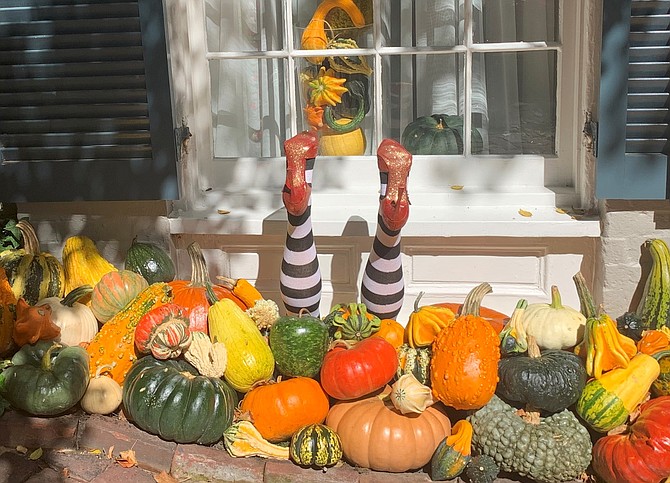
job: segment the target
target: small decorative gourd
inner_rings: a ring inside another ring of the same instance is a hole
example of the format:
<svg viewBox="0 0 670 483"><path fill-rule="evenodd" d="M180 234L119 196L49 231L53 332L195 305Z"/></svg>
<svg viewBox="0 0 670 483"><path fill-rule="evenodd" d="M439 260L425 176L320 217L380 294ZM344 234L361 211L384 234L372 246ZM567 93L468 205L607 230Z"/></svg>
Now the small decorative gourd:
<svg viewBox="0 0 670 483"><path fill-rule="evenodd" d="M255 456L272 459L289 460L289 448L287 447L271 443L265 439L250 421L246 420L241 420L233 423L226 429L223 435L224 446L229 454L234 457L251 457Z"/></svg>
<svg viewBox="0 0 670 483"><path fill-rule="evenodd" d="M419 414L434 403L430 388L422 384L411 374L405 374L392 384L390 398L395 408L399 410L402 414L415 413Z"/></svg>
<svg viewBox="0 0 670 483"><path fill-rule="evenodd" d="M404 374L412 374L422 385L430 386L430 365L432 353L431 347L412 348L407 344L403 344L397 349L398 365L396 377L400 377Z"/></svg>
<svg viewBox="0 0 670 483"><path fill-rule="evenodd" d="M64 272L64 289L63 293L67 294L76 288L83 285L89 285L94 287L106 273L118 270L115 266L101 255L92 239L86 236L80 235L68 237L65 241L62 252L62 260ZM82 303L89 302L85 298Z"/></svg>
<svg viewBox="0 0 670 483"><path fill-rule="evenodd" d="M221 342L212 342L209 336L201 331L191 332L191 343L183 353L184 358L196 368L201 375L211 377L223 377L227 364L227 351L225 345Z"/></svg>
<svg viewBox="0 0 670 483"><path fill-rule="evenodd" d="M135 238L126 253L124 264L124 269L138 273L150 283L161 282L169 282L174 280L176 272L174 263L172 259L165 249L155 243L147 242L140 242Z"/></svg>
<svg viewBox="0 0 670 483"><path fill-rule="evenodd" d="M102 366L98 368L94 377L90 378L88 386L80 402L81 409L90 414L96 414L107 415L117 410L121 404L123 394L121 386L111 378L102 374L106 370L112 366Z"/></svg>
<svg viewBox="0 0 670 483"><path fill-rule="evenodd" d="M342 448L341 441L337 433L329 427L323 424L311 424L302 427L295 432L291 438L289 449L289 454L292 461L301 466L323 468L336 464L342 457Z"/></svg>
<svg viewBox="0 0 670 483"><path fill-rule="evenodd" d="M500 470L494 458L488 455L484 454L474 456L467 465L465 471L467 477L470 483L492 483L496 481Z"/></svg>
<svg viewBox="0 0 670 483"><path fill-rule="evenodd" d="M503 355L517 354L528 351L527 335L524 327L521 322L528 303L526 299L520 299L517 304L510 318L501 331L499 335L501 342L501 351Z"/></svg>
<svg viewBox="0 0 670 483"><path fill-rule="evenodd" d="M141 317L135 329L134 336L135 346L140 353L150 353L158 359L177 358L191 344L191 332L189 328L189 321L182 306L172 303L168 303L151 309Z"/></svg>
<svg viewBox="0 0 670 483"><path fill-rule="evenodd" d="M17 302L16 308L17 312L17 317L13 329L12 337L17 346L21 347L27 344L34 344L39 340L52 340L60 336L61 330L52 320L52 313L51 306L47 304L32 306L27 303L24 299L20 298Z"/></svg>
<svg viewBox="0 0 670 483"><path fill-rule="evenodd" d="M133 299L150 285L141 275L129 270L114 270L103 275L93 288L90 298L90 307L97 320L104 324L118 313L122 311Z"/></svg>
<svg viewBox="0 0 670 483"><path fill-rule="evenodd" d="M7 278L5 270L0 266L0 354L4 354L9 351L13 344L12 335L16 317L16 309L17 299Z"/></svg>
<svg viewBox="0 0 670 483"><path fill-rule="evenodd" d="M640 301L635 313L641 322L639 327L644 330L653 329L659 329L665 326L670 326L670 305L668 301L668 293L670 293L670 249L663 239L648 239L643 245L651 255L652 263L651 269L648 275Z"/></svg>
<svg viewBox="0 0 670 483"><path fill-rule="evenodd" d="M431 479L435 481L450 480L455 478L461 474L471 459L471 444L473 431L472 426L468 420L462 419L455 423L452 429L452 434L441 441L431 459Z"/></svg>
<svg viewBox="0 0 670 483"><path fill-rule="evenodd" d="M492 291L491 285L484 282L471 290L464 303L462 313L447 327L440 332L433 343L432 356L430 369L431 385L435 399L457 409L476 409L485 405L494 394L498 379L498 362L500 358L499 337L488 321L479 316L479 307L484 296Z"/></svg>
<svg viewBox="0 0 670 483"><path fill-rule="evenodd" d="M335 339L351 340L360 341L370 336L380 329L381 320L376 316L368 312L365 304L352 303L348 304L337 304L324 319L325 323L336 328L335 335Z"/></svg>
<svg viewBox="0 0 670 483"><path fill-rule="evenodd" d="M414 309L409 318L408 323L405 328L405 335L408 345L413 348L426 347L431 346L437 334L456 318L456 314L449 308L432 305L419 306L420 301L425 292L420 292L414 302Z"/></svg>

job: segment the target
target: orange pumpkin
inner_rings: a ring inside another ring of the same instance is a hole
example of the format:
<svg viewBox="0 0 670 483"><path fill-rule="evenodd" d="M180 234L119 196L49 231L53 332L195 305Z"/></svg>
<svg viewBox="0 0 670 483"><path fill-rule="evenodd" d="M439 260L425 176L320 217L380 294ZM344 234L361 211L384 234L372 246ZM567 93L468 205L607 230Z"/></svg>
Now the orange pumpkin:
<svg viewBox="0 0 670 483"><path fill-rule="evenodd" d="M483 297L492 290L488 283L483 283L472 289L467 296L463 305L463 312L446 328L439 333L433 344L430 371L434 398L455 409L464 410L481 408L489 401L495 392L498 379L498 363L500 359L500 340L496 331L487 320L479 315L479 310Z"/></svg>
<svg viewBox="0 0 670 483"><path fill-rule="evenodd" d="M385 338L396 350L404 343L405 328L400 323L393 319L382 319L379 330L373 336Z"/></svg>
<svg viewBox="0 0 670 483"><path fill-rule="evenodd" d="M390 389L388 385L382 392L354 401L341 401L334 404L328 413L326 424L339 434L344 457L354 465L380 471L399 473L420 468L427 464L441 441L451 434L451 424L449 418L435 406L429 407L421 413L404 415L394 407L389 397Z"/></svg>
<svg viewBox="0 0 670 483"><path fill-rule="evenodd" d="M670 331L658 330L647 330L643 332L642 337L637 343L637 350L648 355L652 355L663 350L666 350L670 348Z"/></svg>
<svg viewBox="0 0 670 483"><path fill-rule="evenodd" d="M207 294L207 286L211 287L218 300L228 298L234 301L241 309L246 310L247 306L234 294L232 290L220 285L211 283L209 272L201 248L197 242L193 242L187 248L192 267L191 280L175 280L168 283L172 290L174 303L186 309L188 313L190 330L208 333L208 313L210 305Z"/></svg>
<svg viewBox="0 0 670 483"><path fill-rule="evenodd" d="M12 346L12 337L16 316L16 309L17 299L8 280L4 268L0 267L0 354L7 352Z"/></svg>
<svg viewBox="0 0 670 483"><path fill-rule="evenodd" d="M293 378L257 385L247 392L241 402L240 407L243 417L248 416L256 428L265 439L271 442L287 441L299 429L305 425L322 423L327 415L330 405L327 396L317 381L307 377L299 376Z"/></svg>
<svg viewBox="0 0 670 483"><path fill-rule="evenodd" d="M493 328L499 334L509 319L510 316L496 310L486 307L479 307L479 316L487 321ZM453 302L439 302L441 303L432 304L437 307L441 307L451 309L455 314L459 314L463 311L464 304Z"/></svg>
<svg viewBox="0 0 670 483"><path fill-rule="evenodd" d="M430 346L439 332L455 319L457 313L447 307L439 307L435 305L425 305L420 307L419 303L425 292L420 292L415 300L413 312L410 314L408 323L405 329L405 336L409 345L414 348L425 347Z"/></svg>

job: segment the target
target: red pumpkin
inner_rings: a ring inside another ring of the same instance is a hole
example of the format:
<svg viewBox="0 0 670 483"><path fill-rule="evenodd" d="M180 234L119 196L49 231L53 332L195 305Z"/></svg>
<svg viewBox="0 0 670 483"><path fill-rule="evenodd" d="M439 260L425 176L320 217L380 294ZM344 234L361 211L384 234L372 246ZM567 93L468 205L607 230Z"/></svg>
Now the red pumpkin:
<svg viewBox="0 0 670 483"><path fill-rule="evenodd" d="M135 346L140 353L150 353L157 359L163 360L178 357L190 344L192 339L188 319L184 314L184 308L171 302L152 309L141 317L136 327L134 335Z"/></svg>
<svg viewBox="0 0 670 483"><path fill-rule="evenodd" d="M187 249L191 262L192 271L191 280L174 280L168 284L172 289L174 303L185 308L189 319L189 327L191 331L200 331L208 334L208 314L210 303L207 293L207 286L211 287L217 299L230 298L242 309L246 310L247 306L229 289L219 285L211 283L210 277L202 251L197 242L193 242Z"/></svg>
<svg viewBox="0 0 670 483"><path fill-rule="evenodd" d="M404 415L394 407L389 399L390 389L388 385L381 393L353 401L341 401L334 404L331 408L326 419L326 425L336 431L340 437L344 457L354 465L384 472L403 472L420 468L427 464L441 441L451 434L451 424L449 418L435 406L431 406L421 413Z"/></svg>
<svg viewBox="0 0 670 483"><path fill-rule="evenodd" d="M246 412L256 428L265 439L272 442L286 441L300 428L309 424L319 424L323 422L329 410L329 400L317 381L307 377L299 376L272 383L258 385L246 393L240 404L242 415Z"/></svg>
<svg viewBox="0 0 670 483"><path fill-rule="evenodd" d="M599 476L609 483L656 483L670 477L670 396L662 396L648 401L640 406L640 412L638 416L625 433L605 436L599 439L595 444L593 450L593 467Z"/></svg>
<svg viewBox="0 0 670 483"><path fill-rule="evenodd" d="M323 389L333 398L341 400L350 400L364 396L384 387L394 376L397 370L398 362L396 351L392 344L380 337L371 337L355 343L339 341L328 351L321 366L320 379Z"/></svg>

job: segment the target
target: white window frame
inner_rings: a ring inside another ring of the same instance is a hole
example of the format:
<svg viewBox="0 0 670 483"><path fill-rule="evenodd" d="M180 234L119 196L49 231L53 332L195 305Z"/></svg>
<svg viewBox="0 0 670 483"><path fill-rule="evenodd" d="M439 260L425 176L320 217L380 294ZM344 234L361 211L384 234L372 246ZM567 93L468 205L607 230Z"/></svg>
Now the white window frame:
<svg viewBox="0 0 670 483"><path fill-rule="evenodd" d="M510 49L510 45L529 50L555 49L558 55L557 86L557 124L556 143L560 157L525 156L497 157L492 155L480 156L415 157L415 166L423 166L426 172L422 174L413 168L409 191L414 211L406 231L418 235L444 234L444 224L470 222L450 235L575 236L595 236L599 228L594 225L576 227L558 213L554 206L581 207L589 199L581 134L586 103L585 92L586 75L581 68L588 47L583 36L587 14L594 9L594 0L562 0L569 9L561 8L559 37L563 44L549 45L543 42L486 44L474 45L469 35L464 44L447 49L462 51L469 57L475 52L490 52ZM181 167L182 199L176 203L173 215L176 231L192 230L199 225L204 232L202 222L216 217L217 211L232 212L227 224L219 218L216 227L224 232L245 234L262 233L263 221L282 210L280 192L283 181L283 158L241 158L222 160L213 160L213 144L209 60L221 58L238 59L260 57L260 53L240 52L207 53L204 6L203 0L164 0L168 5L168 28L172 58L176 110L193 135ZM372 228L376 220L376 200L369 194L359 193L364 187L377 186L376 162L370 156L339 158L337 172L348 173L352 184L342 186L340 191L324 193L323 225L318 227L319 217L314 216L316 234L339 234L352 213L343 205L352 204ZM408 49L376 45L374 49L351 50L352 55L374 55L373 69L380 73L382 55L402 53ZM288 56L287 73L295 75L294 57L314 55L314 51L294 51L292 29L285 30ZM382 76L374 76L375 126L382 126ZM292 130L297 133L297 108L295 82L287 82ZM465 93L464 131L469 132L471 120L470 91ZM291 0L283 0L287 25L291 25ZM432 174L435 169L447 174L447 187ZM254 178L260 171L271 172L261 186ZM473 187L471 193L456 192L451 188L457 186ZM374 0L377 29L380 0ZM465 153L470 151L470 136L465 136ZM534 217L518 216L521 211L530 211ZM471 22L470 15L465 15L466 26ZM313 196L318 197L318 179ZM473 0L465 0L466 7L471 6Z"/></svg>

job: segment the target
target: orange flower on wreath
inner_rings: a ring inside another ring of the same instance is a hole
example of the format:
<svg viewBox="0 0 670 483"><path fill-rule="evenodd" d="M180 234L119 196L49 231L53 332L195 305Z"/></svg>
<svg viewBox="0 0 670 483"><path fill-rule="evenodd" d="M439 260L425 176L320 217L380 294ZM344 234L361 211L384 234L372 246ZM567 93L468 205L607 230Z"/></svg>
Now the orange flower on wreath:
<svg viewBox="0 0 670 483"><path fill-rule="evenodd" d="M309 125L311 129L316 130L323 128L323 115L324 111L323 107L309 104L304 109L306 120Z"/></svg>

